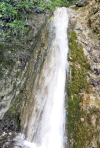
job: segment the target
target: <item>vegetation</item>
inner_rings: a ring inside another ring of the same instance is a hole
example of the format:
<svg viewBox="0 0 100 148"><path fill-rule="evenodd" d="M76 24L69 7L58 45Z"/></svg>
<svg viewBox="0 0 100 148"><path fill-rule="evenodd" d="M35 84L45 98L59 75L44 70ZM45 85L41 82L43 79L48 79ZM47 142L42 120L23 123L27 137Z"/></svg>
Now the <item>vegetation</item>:
<svg viewBox="0 0 100 148"><path fill-rule="evenodd" d="M77 10L81 7L76 6L75 10Z"/></svg>
<svg viewBox="0 0 100 148"><path fill-rule="evenodd" d="M100 39L100 34L98 34L98 39Z"/></svg>
<svg viewBox="0 0 100 148"><path fill-rule="evenodd" d="M0 5L0 12L1 10L0 19L1 17L0 25L2 28L1 35L6 36L7 36L11 33L14 34L18 34L21 29L23 32L23 34L27 33L29 31L29 27L26 25L25 24L25 20L27 20L27 15L25 15L29 12L42 12L45 8L49 6L52 11L53 9L52 4L46 2L33 0L28 1L24 0L23 1L21 0L1 0Z"/></svg>
<svg viewBox="0 0 100 148"><path fill-rule="evenodd" d="M18 128L20 129L20 121L19 117L20 119L20 114L23 104L25 98L25 94L24 96L23 92L20 92L18 96L18 98L17 96L14 102L13 106L11 106L7 112L7 113L10 117L10 118L14 120L14 125ZM16 88L16 84L14 84L15 86Z"/></svg>
<svg viewBox="0 0 100 148"><path fill-rule="evenodd" d="M95 0L96 2L100 2L100 0Z"/></svg>
<svg viewBox="0 0 100 148"><path fill-rule="evenodd" d="M73 1L57 0L51 0L51 2L47 2L43 0L12 0L1 0L0 5L0 22L0 26L1 30L0 35L2 37L8 37L12 34L17 35L21 32L22 37L25 33L26 35L29 30L29 26L25 24L25 20L27 20L27 15L25 14L32 12L41 12L45 11L46 8L48 8L52 11L54 11L56 7L60 7L64 6L68 7L69 5L73 3Z"/></svg>
<svg viewBox="0 0 100 148"><path fill-rule="evenodd" d="M83 113L85 112L79 110L79 105L80 101L79 92L80 94L83 88L84 90L86 83L85 76L86 72L90 69L90 65L87 60L84 56L83 50L82 49L82 45L78 45L76 41L77 40L77 36L75 32L76 31L69 31L70 36L69 41L69 46L71 54L70 52L69 55L69 60L71 64L72 74L72 83L71 85L69 81L68 84L68 89L67 87L68 93L68 121L67 125L68 131L68 138L69 140L74 138L74 146L75 148L79 148L83 147L86 140L87 139L89 139L89 135L87 129L88 128L83 126L85 126L80 120L81 117L83 117ZM82 137L83 138L79 140L80 137ZM71 145L70 141L69 142Z"/></svg>

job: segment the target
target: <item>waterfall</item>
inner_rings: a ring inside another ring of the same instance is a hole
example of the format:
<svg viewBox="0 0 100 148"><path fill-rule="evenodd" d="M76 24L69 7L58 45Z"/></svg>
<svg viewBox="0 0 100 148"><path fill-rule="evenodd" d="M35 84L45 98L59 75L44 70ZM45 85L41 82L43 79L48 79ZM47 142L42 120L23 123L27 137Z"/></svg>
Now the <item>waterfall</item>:
<svg viewBox="0 0 100 148"><path fill-rule="evenodd" d="M64 143L65 113L64 109L65 95L65 90L66 74L66 70L69 69L68 66L67 53L68 55L68 41L67 37L68 17L66 8L62 7L64 8L57 8L54 13L52 20L53 25L55 29L55 38L52 42L52 45L48 54L42 67L41 72L37 78L34 88L35 98L34 96L35 104L36 105L33 104L29 114L27 112L25 124L23 128L24 128L24 133L26 136L26 140L22 139L20 141L20 145L24 148L64 148Z"/></svg>

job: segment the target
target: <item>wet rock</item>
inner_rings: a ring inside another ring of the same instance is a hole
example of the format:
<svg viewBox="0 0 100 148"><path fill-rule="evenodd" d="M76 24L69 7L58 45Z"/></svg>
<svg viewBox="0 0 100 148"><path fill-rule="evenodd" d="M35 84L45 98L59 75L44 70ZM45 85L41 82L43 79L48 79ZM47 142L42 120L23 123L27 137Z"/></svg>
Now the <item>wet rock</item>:
<svg viewBox="0 0 100 148"><path fill-rule="evenodd" d="M94 68L94 71L96 75L99 75L100 73L100 69L96 68Z"/></svg>
<svg viewBox="0 0 100 148"><path fill-rule="evenodd" d="M96 63L98 63L98 61L97 57L94 57L93 61Z"/></svg>
<svg viewBox="0 0 100 148"><path fill-rule="evenodd" d="M99 85L100 85L100 79L99 78L97 79L92 80L92 85L95 87Z"/></svg>
<svg viewBox="0 0 100 148"><path fill-rule="evenodd" d="M79 0L76 4L76 6L81 7L86 6L84 5L88 4L89 0Z"/></svg>
<svg viewBox="0 0 100 148"><path fill-rule="evenodd" d="M1 120L0 121L0 133L4 133L4 132L8 133L11 132L18 131L21 129L16 126L16 124L15 120L16 122L16 117L11 118L13 117L9 116L11 115L5 114L4 118Z"/></svg>
<svg viewBox="0 0 100 148"><path fill-rule="evenodd" d="M22 77L24 74L26 70L26 66L27 66L33 51L35 46L36 46L41 30L45 26L47 21L50 16L51 15L49 10L45 10L47 11L44 13L39 13L27 14L27 20L26 25L30 26L30 29L27 35L26 34L23 38L19 36L16 37L16 36L11 37L8 39L6 41L2 46L0 43L0 79L1 77L0 82L0 119L3 118L3 117L5 113L14 102L16 98L21 86L23 85L22 82L24 81ZM1 74L2 72L2 76ZM2 97L3 96L5 97Z"/></svg>
<svg viewBox="0 0 100 148"><path fill-rule="evenodd" d="M95 82L91 84L95 87L97 86L97 83Z"/></svg>
<svg viewBox="0 0 100 148"><path fill-rule="evenodd" d="M74 5L70 6L71 9L75 9L76 7L76 5Z"/></svg>
<svg viewBox="0 0 100 148"><path fill-rule="evenodd" d="M36 42L39 40L40 36L41 31L45 26L47 22L48 19L51 15L49 10L45 10L47 11L44 13L40 13L40 11L37 12L39 13L27 14L27 24L30 28L28 34L23 37L23 40L21 36L17 37L13 36L13 38L8 39L2 47L0 46L0 74L0 125L0 148L13 148L13 140L14 136L13 133L21 131L20 126L20 114L21 110L24 105L26 99L26 79L28 80L30 78L29 86L31 81L32 88L34 84L34 83L39 70L41 69L42 63L43 63L46 55L47 55L47 50L43 51L43 46L41 51L40 46L35 49L34 49L37 43L41 42L42 41ZM30 67L27 66L30 61L31 61L31 56L33 59L37 58L36 60L38 60L41 64L37 66L35 62L34 61L31 65L37 72L37 73L33 72L31 75L31 72ZM37 49L38 54L38 59L35 53ZM45 32L44 34L41 35L43 38L43 35L45 36ZM46 36L44 41L45 43L46 41ZM33 55L35 56L33 58L32 54ZM41 58L39 57L41 54ZM1 72L2 70L2 74L1 76ZM29 87L27 87L28 88L32 89ZM31 19L30 17L31 14Z"/></svg>
<svg viewBox="0 0 100 148"><path fill-rule="evenodd" d="M85 6L85 0L81 0L77 2L76 5L76 6L80 7Z"/></svg>
<svg viewBox="0 0 100 148"><path fill-rule="evenodd" d="M0 104L0 110L4 108L5 108L5 104Z"/></svg>
<svg viewBox="0 0 100 148"><path fill-rule="evenodd" d="M8 133L2 132L4 133L0 133L0 148L14 148L14 138L16 137L16 133L14 132Z"/></svg>
<svg viewBox="0 0 100 148"><path fill-rule="evenodd" d="M4 96L1 96L0 98L0 102L3 100Z"/></svg>

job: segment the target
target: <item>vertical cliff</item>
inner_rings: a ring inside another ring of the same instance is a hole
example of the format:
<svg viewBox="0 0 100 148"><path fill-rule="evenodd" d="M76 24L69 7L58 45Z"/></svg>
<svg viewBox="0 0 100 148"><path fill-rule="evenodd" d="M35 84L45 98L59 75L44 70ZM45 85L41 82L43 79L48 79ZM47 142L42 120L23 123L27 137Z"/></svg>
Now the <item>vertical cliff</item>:
<svg viewBox="0 0 100 148"><path fill-rule="evenodd" d="M80 0L75 6L68 8L69 18L69 26L68 30L69 42L69 47L70 49L68 57L70 66L70 70L69 77L67 74L66 87L66 91L68 95L68 99L66 101L65 107L67 106L67 117L66 131L68 138L68 142L67 147L70 148L99 148L100 146L100 82L100 0L92 1L84 1ZM30 107L32 102L29 100L33 99L33 105L34 103L34 94L35 96L34 87L37 80L37 89L39 88L39 84L38 80L45 58L48 54L52 42L55 37L55 32L52 32L52 36L48 33L52 30L49 29L50 21L50 10L45 13L40 13L28 14L26 24L29 28L29 31L24 35L20 37L19 34L16 38L14 35L6 40L4 43L0 44L0 104L0 146L5 148L7 147L13 147L13 144L8 142L12 140L16 133L21 131L21 125L24 126L27 119L26 120L27 108L29 111L29 116L31 115L31 111ZM41 82L41 89L43 84Z"/></svg>
<svg viewBox="0 0 100 148"><path fill-rule="evenodd" d="M16 132L17 132L21 131L20 122L20 114L26 100L29 95L29 93L27 93L28 89L32 89L30 88L34 86L34 84L36 77L40 70L44 61L45 57L47 54L47 50L44 50L44 46L48 43L47 42L48 31L43 33L44 30L43 30L49 19L51 15L49 10L45 10L47 11L44 13L33 13L27 14L27 18L26 25L30 28L26 35L21 36L21 34L14 36L10 37L0 44L0 79L0 130L0 144L1 148L2 146L6 147L8 144L9 138ZM28 82L28 87L27 85ZM11 143L10 146L11 148Z"/></svg>
<svg viewBox="0 0 100 148"><path fill-rule="evenodd" d="M69 60L72 76L72 82L69 81L68 90L68 147L83 148L92 148L90 147L99 148L100 146L100 93L100 75L99 71L100 67L100 42L99 38L100 28L100 3L95 1L90 1L89 4L83 7L73 7L68 10L70 15L69 26L68 35L69 33L69 46L70 50L69 55Z"/></svg>

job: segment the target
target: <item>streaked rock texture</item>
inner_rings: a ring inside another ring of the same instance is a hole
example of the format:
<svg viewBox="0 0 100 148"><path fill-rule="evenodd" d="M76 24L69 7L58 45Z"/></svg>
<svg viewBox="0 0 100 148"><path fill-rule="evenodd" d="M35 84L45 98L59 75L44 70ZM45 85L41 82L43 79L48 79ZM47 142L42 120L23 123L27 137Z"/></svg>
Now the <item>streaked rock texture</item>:
<svg viewBox="0 0 100 148"><path fill-rule="evenodd" d="M5 145L4 148L8 147L11 147L11 145L9 146L9 136L10 138L9 132L14 135L13 133L18 132L21 130L20 123L20 114L26 100L29 95L30 94L26 94L28 87L27 85L26 87L26 82L29 82L30 88L31 90L31 83L33 86L36 78L36 77L40 70L43 62L47 53L47 51L45 52L44 48L46 41L47 34L45 34L45 32L41 34L41 30L42 31L51 15L49 10L46 10L46 13L41 13L27 14L27 20L26 25L28 25L30 29L28 33L24 36L19 36L15 37L15 36L11 37L4 42L4 43L0 44L0 79L0 129L0 135L2 140L0 142L0 147L3 147L2 143L3 144ZM39 36L45 36L45 40L44 41L42 37ZM36 61L40 61L40 65L36 63ZM2 136L4 132L5 136ZM41 39L42 42L40 42L40 37ZM34 74L32 73L34 70ZM29 79L27 78L32 77ZM35 45L38 44L38 46ZM31 67L30 65L31 62Z"/></svg>

